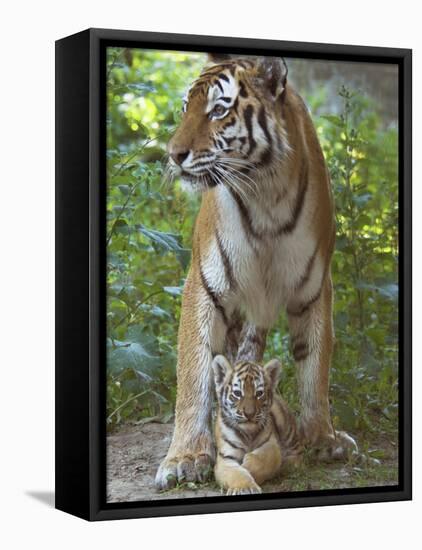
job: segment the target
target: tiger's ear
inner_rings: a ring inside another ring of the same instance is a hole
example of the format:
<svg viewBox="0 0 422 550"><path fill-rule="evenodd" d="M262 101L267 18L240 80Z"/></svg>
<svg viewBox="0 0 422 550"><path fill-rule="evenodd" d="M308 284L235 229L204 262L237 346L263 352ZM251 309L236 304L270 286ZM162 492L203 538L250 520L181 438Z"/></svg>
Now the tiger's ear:
<svg viewBox="0 0 422 550"><path fill-rule="evenodd" d="M282 366L280 361L276 359L273 359L267 363L264 367L264 369L270 379L273 388L277 388L276 387L279 381Z"/></svg>
<svg viewBox="0 0 422 550"><path fill-rule="evenodd" d="M258 63L258 74L263 81L265 86L269 91L274 100L278 98L284 91L286 86L288 71L288 69L284 58L268 57L260 57Z"/></svg>
<svg viewBox="0 0 422 550"><path fill-rule="evenodd" d="M232 371L232 367L229 361L222 355L218 355L214 357L212 363L212 367L214 374L214 378L216 387L219 388L223 383L226 378Z"/></svg>
<svg viewBox="0 0 422 550"><path fill-rule="evenodd" d="M227 61L233 57L229 54L223 53L216 52L218 53L208 53L207 56L208 62L211 63L218 64Z"/></svg>

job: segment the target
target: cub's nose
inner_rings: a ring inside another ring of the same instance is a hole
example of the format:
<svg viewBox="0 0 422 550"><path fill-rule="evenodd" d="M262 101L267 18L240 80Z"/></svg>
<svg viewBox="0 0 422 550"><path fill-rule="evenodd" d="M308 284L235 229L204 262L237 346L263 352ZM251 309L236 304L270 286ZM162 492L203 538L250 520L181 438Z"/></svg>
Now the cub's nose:
<svg viewBox="0 0 422 550"><path fill-rule="evenodd" d="M189 150L172 149L171 151L170 149L170 155L174 162L180 166L185 161L188 156L190 152Z"/></svg>
<svg viewBox="0 0 422 550"><path fill-rule="evenodd" d="M249 421L253 420L254 416L255 418L256 411L255 407L248 406L250 407L245 407L243 412L246 419Z"/></svg>

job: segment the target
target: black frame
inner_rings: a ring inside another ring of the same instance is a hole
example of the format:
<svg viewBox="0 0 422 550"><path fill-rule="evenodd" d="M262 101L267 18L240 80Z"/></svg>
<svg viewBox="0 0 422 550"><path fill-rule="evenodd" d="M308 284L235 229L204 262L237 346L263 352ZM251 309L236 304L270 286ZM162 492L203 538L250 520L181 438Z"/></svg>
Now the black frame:
<svg viewBox="0 0 422 550"><path fill-rule="evenodd" d="M324 44L97 29L89 29L56 42L56 508L89 520L97 520L176 515L404 500L412 499L411 328L411 266L412 50L404 49ZM398 64L399 70L399 341L400 380L399 391L399 485L391 487L358 488L230 497L214 497L120 503L106 503L105 450L105 273L105 138L105 50L106 46L117 46L207 52L227 51L251 54Z"/></svg>

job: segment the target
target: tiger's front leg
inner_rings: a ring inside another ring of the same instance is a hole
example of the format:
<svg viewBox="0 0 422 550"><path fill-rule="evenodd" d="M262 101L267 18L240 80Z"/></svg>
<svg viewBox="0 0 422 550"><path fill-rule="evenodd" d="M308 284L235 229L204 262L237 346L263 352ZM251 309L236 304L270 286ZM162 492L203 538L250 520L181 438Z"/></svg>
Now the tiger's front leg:
<svg viewBox="0 0 422 550"><path fill-rule="evenodd" d="M250 452L245 454L242 464L243 467L247 469L257 483L260 485L264 482L276 476L280 471L282 463L282 455L280 446L273 434L269 440L260 447Z"/></svg>
<svg viewBox="0 0 422 550"><path fill-rule="evenodd" d="M237 462L234 458L221 456L220 453L217 458L215 469L215 478L220 487L226 490L226 495L254 494L263 492L260 487L250 472L244 467Z"/></svg>
<svg viewBox="0 0 422 550"><path fill-rule="evenodd" d="M178 340L177 391L174 434L167 455L160 465L155 478L156 487L161 490L166 490L175 486L177 482L190 481L204 482L212 473L215 453L210 423L213 394L211 372L211 363L214 354L220 352L223 346L226 332L226 321L224 311L214 302L212 294L200 271L193 265L187 278L184 290Z"/></svg>
<svg viewBox="0 0 422 550"><path fill-rule="evenodd" d="M332 289L331 276L327 274L321 288L320 292L304 303L297 302L289 305L287 309L292 351L297 364L301 405L300 428L304 441L317 450L319 458L328 460L333 459L346 460L349 456L358 454L357 445L353 438L344 432L335 431L331 421L329 406L329 373L334 340L332 318Z"/></svg>

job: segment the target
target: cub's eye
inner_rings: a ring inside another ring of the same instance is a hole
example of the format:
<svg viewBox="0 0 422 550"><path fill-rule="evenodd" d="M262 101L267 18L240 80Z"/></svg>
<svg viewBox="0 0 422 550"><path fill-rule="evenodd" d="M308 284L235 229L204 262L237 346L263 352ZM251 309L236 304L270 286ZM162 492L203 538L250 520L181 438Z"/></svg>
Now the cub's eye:
<svg viewBox="0 0 422 550"><path fill-rule="evenodd" d="M257 396L255 397L259 399L263 397L264 393L262 390L257 390L255 395Z"/></svg>
<svg viewBox="0 0 422 550"><path fill-rule="evenodd" d="M210 116L212 118L219 118L226 114L227 110L228 109L221 104L216 104L212 110L211 109Z"/></svg>
<svg viewBox="0 0 422 550"><path fill-rule="evenodd" d="M242 395L241 391L237 390L233 390L233 394L236 398L240 398Z"/></svg>

